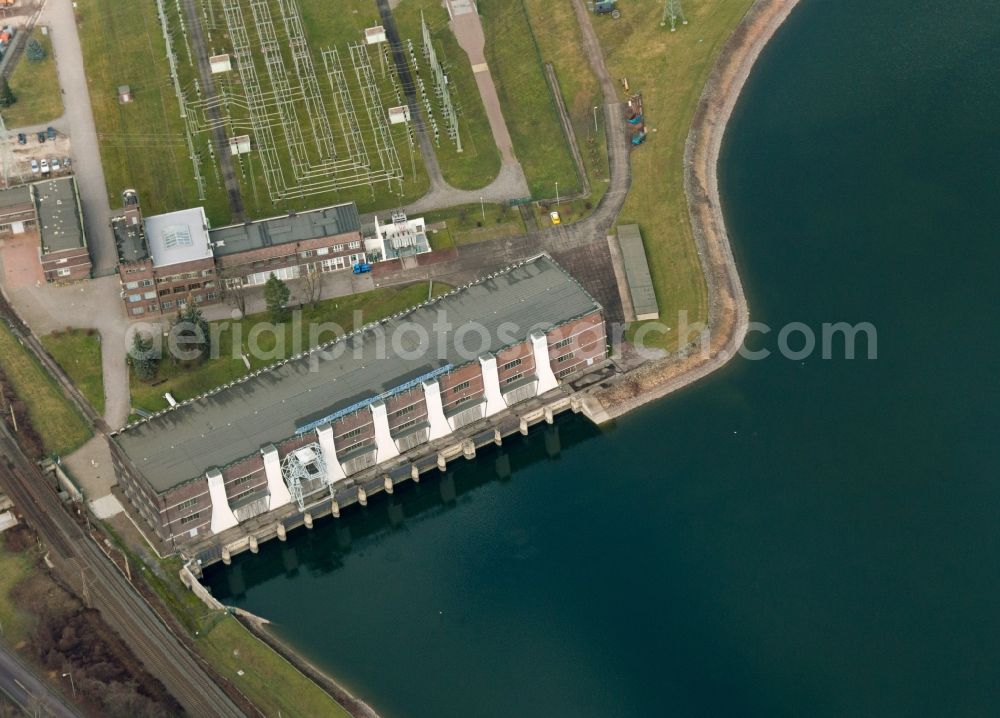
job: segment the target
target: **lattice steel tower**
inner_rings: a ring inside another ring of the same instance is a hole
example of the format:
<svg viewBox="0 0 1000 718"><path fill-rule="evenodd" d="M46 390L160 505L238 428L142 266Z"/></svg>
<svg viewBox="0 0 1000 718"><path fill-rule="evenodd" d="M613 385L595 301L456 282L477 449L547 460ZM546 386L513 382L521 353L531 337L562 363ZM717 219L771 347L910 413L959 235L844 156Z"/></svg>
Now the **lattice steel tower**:
<svg viewBox="0 0 1000 718"><path fill-rule="evenodd" d="M661 26L665 26L669 18L671 32L675 31L678 19L685 26L688 22L683 11L681 0L665 0L663 16L661 20Z"/></svg>

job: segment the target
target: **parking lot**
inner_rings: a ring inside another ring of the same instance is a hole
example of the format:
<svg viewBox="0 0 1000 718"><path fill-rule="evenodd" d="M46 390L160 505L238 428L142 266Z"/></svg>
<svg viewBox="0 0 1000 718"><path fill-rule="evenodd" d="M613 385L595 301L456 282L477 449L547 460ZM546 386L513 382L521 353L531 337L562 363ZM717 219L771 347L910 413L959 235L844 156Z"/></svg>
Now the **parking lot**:
<svg viewBox="0 0 1000 718"><path fill-rule="evenodd" d="M42 165L43 159L52 169L58 161L58 170L50 170L50 174L57 175L65 174L72 171L72 161L66 167L66 160L71 158L72 150L69 138L61 132L56 132L55 139L50 139L43 127L41 131L45 138L45 142L40 142L37 131L27 132L9 133L12 151L17 164L17 168L25 181L29 181L33 178L38 180L42 175ZM32 161L36 163L38 171L33 172ZM20 135L24 136L25 143L20 145Z"/></svg>

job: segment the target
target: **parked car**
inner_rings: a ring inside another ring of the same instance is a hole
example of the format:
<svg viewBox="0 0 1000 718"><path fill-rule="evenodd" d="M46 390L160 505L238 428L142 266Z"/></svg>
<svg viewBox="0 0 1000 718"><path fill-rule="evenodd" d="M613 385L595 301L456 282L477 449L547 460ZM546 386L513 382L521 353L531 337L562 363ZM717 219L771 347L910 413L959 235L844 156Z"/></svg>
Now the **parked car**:
<svg viewBox="0 0 1000 718"><path fill-rule="evenodd" d="M68 168L72 165L71 159L69 156L65 156L67 157L64 157L62 162L64 169Z"/></svg>
<svg viewBox="0 0 1000 718"><path fill-rule="evenodd" d="M549 213L551 224L554 225L558 225L562 222L558 211L552 211Z"/></svg>
<svg viewBox="0 0 1000 718"><path fill-rule="evenodd" d="M353 267L353 274L359 274L366 273L370 272L372 268L371 264L364 262L358 262Z"/></svg>
<svg viewBox="0 0 1000 718"><path fill-rule="evenodd" d="M51 171L56 172L60 170L60 162L59 158L52 158L50 162Z"/></svg>
<svg viewBox="0 0 1000 718"><path fill-rule="evenodd" d="M42 159L40 162L41 173L44 175L49 174L50 171L50 167L47 159Z"/></svg>
<svg viewBox="0 0 1000 718"><path fill-rule="evenodd" d="M25 145L27 142L26 134L24 133L18 133L17 138L19 146L20 145Z"/></svg>
<svg viewBox="0 0 1000 718"><path fill-rule="evenodd" d="M46 133L41 131L37 133L37 138L39 143L44 143L46 140Z"/></svg>
<svg viewBox="0 0 1000 718"><path fill-rule="evenodd" d="M39 171L39 162L35 159L31 159L30 162L31 172L36 175Z"/></svg>
<svg viewBox="0 0 1000 718"><path fill-rule="evenodd" d="M48 139L53 140L57 139L56 138L56 133L57 135L55 128L51 126L50 125L47 129L47 133Z"/></svg>

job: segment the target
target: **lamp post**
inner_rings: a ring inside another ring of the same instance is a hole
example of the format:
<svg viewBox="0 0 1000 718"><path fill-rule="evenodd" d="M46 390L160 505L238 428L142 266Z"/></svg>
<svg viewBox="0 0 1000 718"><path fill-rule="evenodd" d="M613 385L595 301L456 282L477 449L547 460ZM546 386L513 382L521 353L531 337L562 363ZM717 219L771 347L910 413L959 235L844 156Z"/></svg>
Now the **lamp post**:
<svg viewBox="0 0 1000 718"><path fill-rule="evenodd" d="M484 200L482 196L481 196L480 200L481 204L481 208L482 218L484 226L485 226L486 222L485 212L484 205Z"/></svg>
<svg viewBox="0 0 1000 718"><path fill-rule="evenodd" d="M595 136L598 132L598 125L597 114L598 106L594 106L593 109L594 122L595 130Z"/></svg>
<svg viewBox="0 0 1000 718"><path fill-rule="evenodd" d="M71 687L74 699L75 701L76 697L75 686L71 672L66 672L61 674L63 678L68 677L70 679Z"/></svg>
<svg viewBox="0 0 1000 718"><path fill-rule="evenodd" d="M558 206L560 203L560 199L558 185L558 181L555 182L556 198L556 205Z"/></svg>

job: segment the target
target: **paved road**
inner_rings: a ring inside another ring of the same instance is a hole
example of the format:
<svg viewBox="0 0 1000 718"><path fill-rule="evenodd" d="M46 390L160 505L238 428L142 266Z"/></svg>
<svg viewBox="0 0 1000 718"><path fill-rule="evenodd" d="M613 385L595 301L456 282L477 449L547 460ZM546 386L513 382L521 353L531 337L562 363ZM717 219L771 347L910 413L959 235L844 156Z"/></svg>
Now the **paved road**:
<svg viewBox="0 0 1000 718"><path fill-rule="evenodd" d="M74 165L84 216L84 225L96 275L101 275L112 271L117 264L117 254L110 226L111 213L93 116L75 19L72 0L48 0L38 22L48 25L56 59L59 83L64 96L65 115L59 125L71 136Z"/></svg>
<svg viewBox="0 0 1000 718"><path fill-rule="evenodd" d="M217 716L237 718L245 715L216 684L199 662L168 628L134 588L66 512L59 499L35 465L24 456L3 425L0 429L0 452L6 459L0 463L0 486L14 502L18 511L39 534L44 543L50 548L49 557L57 572L100 612L102 616L132 650L152 675L156 676L191 716Z"/></svg>
<svg viewBox="0 0 1000 718"><path fill-rule="evenodd" d="M58 718L79 718L82 714L75 708L71 706L51 687L40 679L15 656L7 651L5 647L0 647L0 691L5 694L28 715L56 716Z"/></svg>

